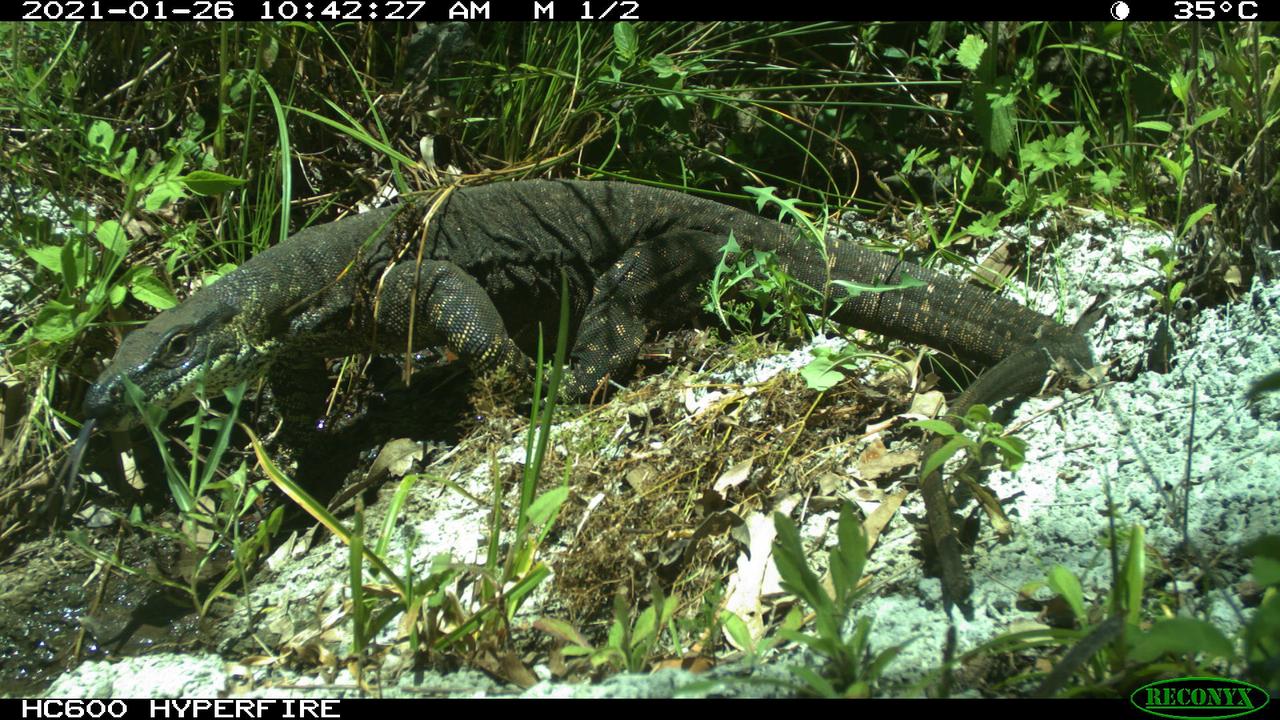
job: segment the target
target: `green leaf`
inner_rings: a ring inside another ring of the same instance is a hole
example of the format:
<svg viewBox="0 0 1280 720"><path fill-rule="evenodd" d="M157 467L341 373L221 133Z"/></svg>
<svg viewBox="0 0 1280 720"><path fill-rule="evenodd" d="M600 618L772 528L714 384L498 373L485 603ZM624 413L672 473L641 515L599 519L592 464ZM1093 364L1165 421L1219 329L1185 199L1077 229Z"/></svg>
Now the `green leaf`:
<svg viewBox="0 0 1280 720"><path fill-rule="evenodd" d="M999 157L1004 157L1012 145L1014 137L1014 128L1016 120L1016 114L1011 104L994 101L991 107L991 121L988 139L988 145L993 154Z"/></svg>
<svg viewBox="0 0 1280 720"><path fill-rule="evenodd" d="M213 284L231 272L238 268L234 263L222 263L212 271L201 275L201 284L205 286Z"/></svg>
<svg viewBox="0 0 1280 720"><path fill-rule="evenodd" d="M1194 131L1204 125L1211 123L1228 114L1229 108L1218 106L1198 116L1192 125L1190 130Z"/></svg>
<svg viewBox="0 0 1280 720"><path fill-rule="evenodd" d="M26 255L42 267L56 274L61 275L62 271L61 256L62 250L61 246L50 245L34 247L29 247L24 245L22 248Z"/></svg>
<svg viewBox="0 0 1280 720"><path fill-rule="evenodd" d="M1171 250L1162 246L1153 244L1145 247L1143 251L1145 257L1158 259L1162 265L1171 260Z"/></svg>
<svg viewBox="0 0 1280 720"><path fill-rule="evenodd" d="M591 646L587 639L572 625L565 621L548 617L543 617L538 620L536 625L544 632L549 634L556 638L576 644L577 648L573 654L589 654ZM568 653L569 647L564 650Z"/></svg>
<svg viewBox="0 0 1280 720"><path fill-rule="evenodd" d="M70 295L81 287L80 272L80 258L82 254L83 244L69 240L60 248L60 273L64 287Z"/></svg>
<svg viewBox="0 0 1280 720"><path fill-rule="evenodd" d="M1127 611L1127 622L1131 625L1137 625L1141 617L1142 599L1145 577L1146 562L1145 545L1145 531L1143 526L1134 524L1130 532L1126 558L1123 568L1123 584L1117 589L1124 592L1124 604Z"/></svg>
<svg viewBox="0 0 1280 720"><path fill-rule="evenodd" d="M624 639L626 634L626 629L623 618L615 617L614 621L610 624L610 629L607 636L607 647L619 650L623 648Z"/></svg>
<svg viewBox="0 0 1280 720"><path fill-rule="evenodd" d="M131 280L129 287L131 294L140 301L159 310L164 310L176 306L178 300L169 290L155 275L151 268L144 268L141 272L137 273Z"/></svg>
<svg viewBox="0 0 1280 720"><path fill-rule="evenodd" d="M631 637L631 649L640 648L645 641L655 632L657 619L656 614L656 609L651 605L641 612L635 623Z"/></svg>
<svg viewBox="0 0 1280 720"><path fill-rule="evenodd" d="M935 150L927 150L923 147L917 147L907 152L902 162L900 170L902 174L910 174L913 170L916 164L927 166L931 165L939 156L939 151Z"/></svg>
<svg viewBox="0 0 1280 720"><path fill-rule="evenodd" d="M1047 141L1037 140L1024 144L1020 150L1019 157L1020 166L1024 168L1030 167L1043 172L1051 171L1057 164L1056 160L1047 148Z"/></svg>
<svg viewBox="0 0 1280 720"><path fill-rule="evenodd" d="M835 608L826 592L821 586L818 578L808 566L798 531L793 521L787 516L775 511L774 516L776 535L773 545L774 560L780 576L783 588L798 597L813 609L820 623L824 617L829 620L835 615Z"/></svg>
<svg viewBox="0 0 1280 720"><path fill-rule="evenodd" d="M990 438L989 442L997 447L1000 452L1002 465L1009 470L1018 470L1025 462L1026 441L1019 438L998 436Z"/></svg>
<svg viewBox="0 0 1280 720"><path fill-rule="evenodd" d="M649 64L650 69L654 71L659 78L667 78L677 74L678 70L674 62L666 55L660 54L650 59Z"/></svg>
<svg viewBox="0 0 1280 720"><path fill-rule="evenodd" d="M48 303L39 314L32 330L32 335L39 340L56 344L70 340L75 336L77 331L74 322L74 313L71 308L54 303Z"/></svg>
<svg viewBox="0 0 1280 720"><path fill-rule="evenodd" d="M846 613L856 595L857 586L863 572L867 557L867 536L861 522L854 516L851 503L846 502L842 504L837 525L837 546L830 553L829 568L839 610Z"/></svg>
<svg viewBox="0 0 1280 720"><path fill-rule="evenodd" d="M990 409L987 405L980 403L974 403L968 409L965 414L965 419L977 423L985 423L991 420L991 413Z"/></svg>
<svg viewBox="0 0 1280 720"><path fill-rule="evenodd" d="M882 675L884 670L904 649L907 643L904 643L886 648L876 655L873 661L867 669L866 676L873 679L878 678Z"/></svg>
<svg viewBox="0 0 1280 720"><path fill-rule="evenodd" d="M1065 601L1071 609L1077 621L1083 624L1087 619L1087 612L1084 601L1082 588L1077 577L1072 571L1061 565L1055 565L1050 571L1047 578L1050 589Z"/></svg>
<svg viewBox="0 0 1280 720"><path fill-rule="evenodd" d="M681 111L684 107L678 95L674 94L666 94L660 96L658 98L661 105L669 111L674 112Z"/></svg>
<svg viewBox="0 0 1280 720"><path fill-rule="evenodd" d="M97 151L102 157L109 157L115 140L115 134L111 125L103 120L97 120L91 125L86 138L88 145Z"/></svg>
<svg viewBox="0 0 1280 720"><path fill-rule="evenodd" d="M1172 124L1164 121L1153 121L1155 120L1139 122L1134 124L1134 129L1148 129L1167 133L1172 132L1173 128Z"/></svg>
<svg viewBox="0 0 1280 720"><path fill-rule="evenodd" d="M954 454L964 447L973 445L972 440L961 434L956 434L939 449L926 459L922 466L921 477L926 477L943 466Z"/></svg>
<svg viewBox="0 0 1280 720"><path fill-rule="evenodd" d="M813 693L825 698L835 698L840 696L833 685L829 681L818 674L812 669L802 666L792 666L787 669L807 685Z"/></svg>
<svg viewBox="0 0 1280 720"><path fill-rule="evenodd" d="M1156 154L1156 159L1166 170L1173 180L1176 186L1181 187L1186 170L1178 163L1170 159Z"/></svg>
<svg viewBox="0 0 1280 720"><path fill-rule="evenodd" d="M843 355L832 353L828 348L816 348L812 351L814 358L799 371L809 389L822 392L837 384L845 378L844 374L838 369L846 359Z"/></svg>
<svg viewBox="0 0 1280 720"><path fill-rule="evenodd" d="M246 180L228 176L218 173L205 170L196 170L188 174L177 178L189 189L196 194L204 196L215 196L245 184Z"/></svg>
<svg viewBox="0 0 1280 720"><path fill-rule="evenodd" d="M138 156L138 152L137 148L130 148L126 153L124 157L119 163L118 168L119 173L122 177L126 177L131 174L136 164Z"/></svg>
<svg viewBox="0 0 1280 720"><path fill-rule="evenodd" d="M1213 212L1216 208L1216 203L1209 203L1194 211L1189 215L1184 223L1182 230L1178 237L1185 236L1193 226L1206 216Z"/></svg>
<svg viewBox="0 0 1280 720"><path fill-rule="evenodd" d="M530 523L536 526L543 526L552 519L568 497L569 487L561 485L537 497L529 506L527 514Z"/></svg>
<svg viewBox="0 0 1280 720"><path fill-rule="evenodd" d="M906 424L905 427L912 428L918 428L930 433L939 434L948 437L955 436L959 431L949 423L943 420L937 419L925 419L927 420L914 421Z"/></svg>
<svg viewBox="0 0 1280 720"><path fill-rule="evenodd" d="M1170 88L1179 101L1186 104L1191 81L1189 73L1181 71L1174 71L1170 73L1169 82Z"/></svg>
<svg viewBox="0 0 1280 720"><path fill-rule="evenodd" d="M1061 95L1061 92L1051 84L1047 82L1037 90L1037 98L1043 105L1048 106Z"/></svg>
<svg viewBox="0 0 1280 720"><path fill-rule="evenodd" d="M1084 148L1090 136L1089 132L1083 126L1076 126L1064 139L1065 157L1066 161L1072 166L1077 166L1084 162L1085 158Z"/></svg>
<svg viewBox="0 0 1280 720"><path fill-rule="evenodd" d="M122 257L127 253L129 244L123 229L116 220L107 220L99 225L95 232L96 239L110 252L117 257Z"/></svg>
<svg viewBox="0 0 1280 720"><path fill-rule="evenodd" d="M1232 643L1212 624L1194 618L1176 617L1157 623L1136 642L1130 656L1131 660L1138 663L1151 662L1164 655L1178 656L1201 653L1211 657L1230 658L1235 654Z"/></svg>
<svg viewBox="0 0 1280 720"><path fill-rule="evenodd" d="M957 61L968 70L972 72L977 70L981 63L987 47L987 42L975 34L968 34L962 41L957 52Z"/></svg>
<svg viewBox="0 0 1280 720"><path fill-rule="evenodd" d="M832 284L845 289L849 298L855 297L868 292L885 292L908 289L925 286L925 282L909 275L903 275L900 283L896 285L868 285L852 281L840 280L832 280Z"/></svg>
<svg viewBox="0 0 1280 720"><path fill-rule="evenodd" d="M1125 178L1125 174L1123 170L1119 168L1111 168L1105 172L1101 169L1095 169L1090 178L1090 182L1091 186L1094 191L1104 195L1109 195L1116 191Z"/></svg>
<svg viewBox="0 0 1280 720"><path fill-rule="evenodd" d="M964 228L964 234L980 238L990 238L994 236L999 229L1004 215L1003 211L995 213L987 213Z"/></svg>
<svg viewBox="0 0 1280 720"><path fill-rule="evenodd" d="M737 614L724 609L720 614L720 621L726 631L737 646L741 648L750 655L755 654L756 644L745 622Z"/></svg>
<svg viewBox="0 0 1280 720"><path fill-rule="evenodd" d="M148 193L144 201L144 207L150 212L155 212L172 202L185 196L184 184L176 178L170 178L159 183Z"/></svg>
<svg viewBox="0 0 1280 720"><path fill-rule="evenodd" d="M629 64L634 61L638 48L638 36L632 23L618 22L613 25L613 36L615 52L620 60L625 64Z"/></svg>
<svg viewBox="0 0 1280 720"><path fill-rule="evenodd" d="M800 632L788 627L783 627L778 630L778 636L787 641L803 645L809 648L820 655L828 656L832 654L832 644L815 635Z"/></svg>
<svg viewBox="0 0 1280 720"><path fill-rule="evenodd" d="M1258 584L1263 586L1280 585L1280 560L1263 556L1258 556L1253 559L1250 571L1250 573Z"/></svg>

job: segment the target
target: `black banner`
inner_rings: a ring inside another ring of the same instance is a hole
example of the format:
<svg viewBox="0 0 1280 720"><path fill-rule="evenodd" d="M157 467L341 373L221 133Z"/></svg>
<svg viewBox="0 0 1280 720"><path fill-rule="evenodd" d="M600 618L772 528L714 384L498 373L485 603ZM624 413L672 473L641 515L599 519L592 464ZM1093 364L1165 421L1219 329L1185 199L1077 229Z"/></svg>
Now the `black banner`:
<svg viewBox="0 0 1280 720"><path fill-rule="evenodd" d="M22 0L6 6L4 20L89 20L216 21L243 20L311 21L642 21L773 20L818 21L929 20L1008 21L1230 21L1274 19L1277 0L1088 0L1067 2L987 4L978 3L862 2L750 2L667 0Z"/></svg>

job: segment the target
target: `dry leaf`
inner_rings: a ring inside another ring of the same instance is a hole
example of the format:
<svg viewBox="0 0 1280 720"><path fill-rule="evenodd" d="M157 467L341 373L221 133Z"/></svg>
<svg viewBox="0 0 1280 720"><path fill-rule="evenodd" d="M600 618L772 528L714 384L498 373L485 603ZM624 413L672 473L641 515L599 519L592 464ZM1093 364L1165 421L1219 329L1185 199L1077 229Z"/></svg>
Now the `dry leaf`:
<svg viewBox="0 0 1280 720"><path fill-rule="evenodd" d="M412 469L415 462L421 461L424 456L422 446L416 441L406 438L400 438L389 441L382 447L369 472L370 478L380 478L384 472L392 477L402 477Z"/></svg>
<svg viewBox="0 0 1280 720"><path fill-rule="evenodd" d="M836 495L838 490L844 487L849 483L849 479L844 475L828 472L822 474L818 479L818 484L820 493L825 496L832 496Z"/></svg>
<svg viewBox="0 0 1280 720"><path fill-rule="evenodd" d="M918 394L913 398L910 408L903 415L907 417L920 418L931 418L938 417L946 412L945 399L942 392L934 390Z"/></svg>
<svg viewBox="0 0 1280 720"><path fill-rule="evenodd" d="M901 467L916 465L919 461L919 450L888 451L881 440L877 436L859 457L858 466L861 477L864 481L872 481L889 474Z"/></svg>
<svg viewBox="0 0 1280 720"><path fill-rule="evenodd" d="M748 550L739 553L735 571L730 577L723 608L738 616L746 626L753 641L761 639L765 633L761 597L781 592L780 583L772 558L772 545L775 535L775 527L771 517L762 513L753 513L745 519L745 529L748 535ZM737 646L732 637L725 631L725 637L731 645Z"/></svg>
<svg viewBox="0 0 1280 720"><path fill-rule="evenodd" d="M875 546L879 535L897 512L907 494L905 490L900 490L885 498L883 502L870 513L866 515L863 525L868 537L868 553Z"/></svg>
<svg viewBox="0 0 1280 720"><path fill-rule="evenodd" d="M650 464L646 463L642 463L633 468L626 473L625 479L629 486L638 494L644 494L647 490L651 488L654 482L658 477L658 471Z"/></svg>
<svg viewBox="0 0 1280 720"><path fill-rule="evenodd" d="M713 490L722 494L727 489L738 486L748 478L754 462L754 457L751 457L734 465L719 477L713 486Z"/></svg>

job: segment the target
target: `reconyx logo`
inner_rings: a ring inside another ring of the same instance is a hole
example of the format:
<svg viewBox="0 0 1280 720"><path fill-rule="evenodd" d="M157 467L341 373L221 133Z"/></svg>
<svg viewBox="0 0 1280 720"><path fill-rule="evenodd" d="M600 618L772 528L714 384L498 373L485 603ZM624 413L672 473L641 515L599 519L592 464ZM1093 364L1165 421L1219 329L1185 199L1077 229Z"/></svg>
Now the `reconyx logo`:
<svg viewBox="0 0 1280 720"><path fill-rule="evenodd" d="M1264 708L1271 699L1264 690L1248 683L1230 679L1206 677L1187 677L1153 682L1131 693L1130 700L1137 708L1153 715L1169 718L1195 720L1232 718L1249 714Z"/></svg>

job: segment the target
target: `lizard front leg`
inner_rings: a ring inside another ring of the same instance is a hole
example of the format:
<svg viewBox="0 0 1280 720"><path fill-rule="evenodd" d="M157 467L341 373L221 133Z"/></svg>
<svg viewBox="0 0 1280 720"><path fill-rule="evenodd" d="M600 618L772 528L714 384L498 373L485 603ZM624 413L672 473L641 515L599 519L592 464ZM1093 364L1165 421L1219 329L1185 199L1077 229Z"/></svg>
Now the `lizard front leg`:
<svg viewBox="0 0 1280 720"><path fill-rule="evenodd" d="M324 415L328 387L325 363L321 357L298 352L283 357L272 364L267 373L267 379L282 420L281 437L287 445L304 448L313 438L311 431L315 429L317 421Z"/></svg>
<svg viewBox="0 0 1280 720"><path fill-rule="evenodd" d="M529 374L533 363L512 341L500 315L489 296L471 275L452 263L436 261L425 261L416 272L412 262L406 261L387 273L377 305L376 328L379 347L392 350L404 350L412 329L412 348L443 344L478 372L488 372L505 367ZM411 320L410 307L417 307Z"/></svg>

